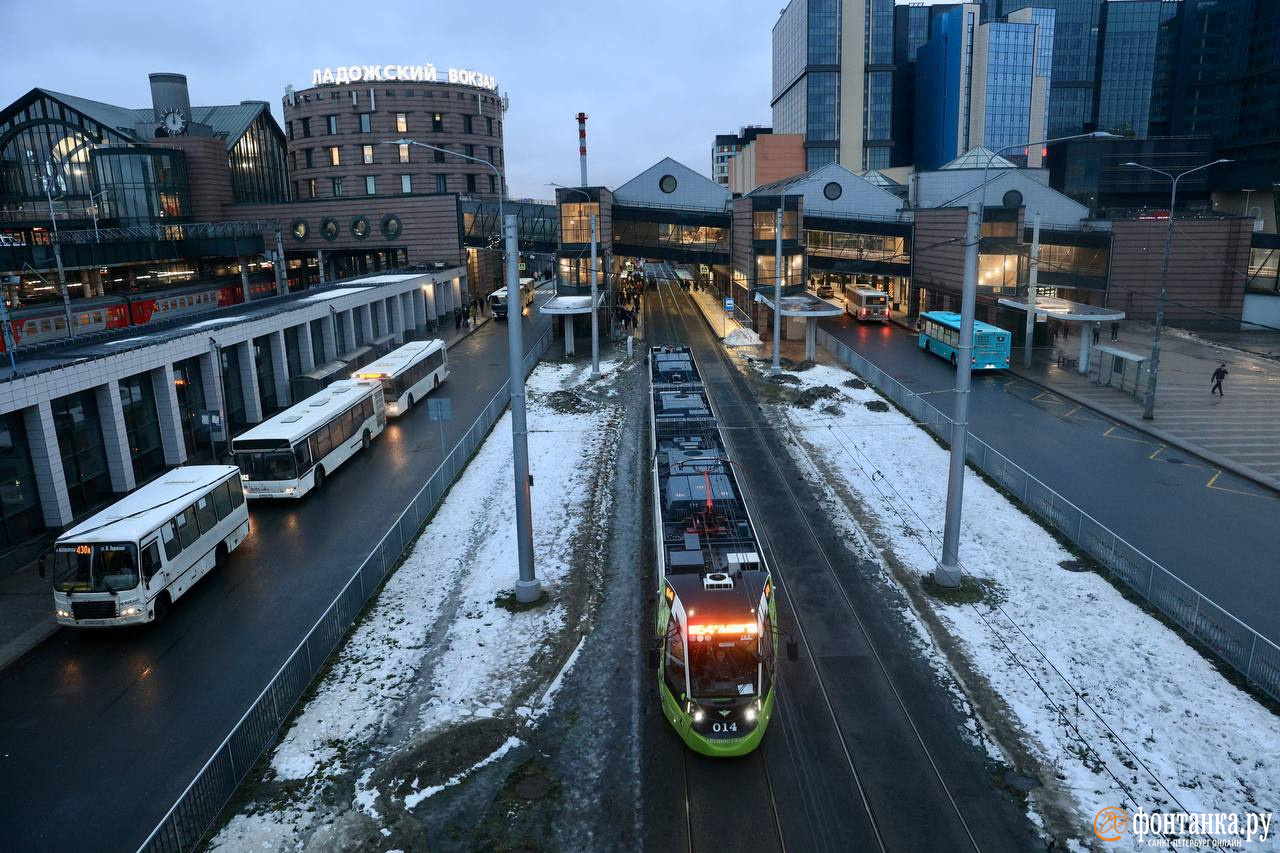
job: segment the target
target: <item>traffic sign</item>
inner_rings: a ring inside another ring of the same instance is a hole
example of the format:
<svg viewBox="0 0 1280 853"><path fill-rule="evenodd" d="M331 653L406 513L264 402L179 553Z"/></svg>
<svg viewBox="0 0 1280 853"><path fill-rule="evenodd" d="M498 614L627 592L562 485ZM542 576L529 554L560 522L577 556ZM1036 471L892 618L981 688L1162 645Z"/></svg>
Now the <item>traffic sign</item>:
<svg viewBox="0 0 1280 853"><path fill-rule="evenodd" d="M700 264L700 270L701 274L706 275L710 273L710 267L705 264Z"/></svg>
<svg viewBox="0 0 1280 853"><path fill-rule="evenodd" d="M732 314L734 310L734 298L728 297L724 299L724 307L727 314Z"/></svg>

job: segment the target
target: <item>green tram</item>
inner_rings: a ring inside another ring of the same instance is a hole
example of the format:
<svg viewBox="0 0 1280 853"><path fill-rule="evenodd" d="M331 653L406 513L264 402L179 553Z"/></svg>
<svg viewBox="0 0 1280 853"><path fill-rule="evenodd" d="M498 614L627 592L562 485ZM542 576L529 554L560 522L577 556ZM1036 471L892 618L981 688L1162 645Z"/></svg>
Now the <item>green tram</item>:
<svg viewBox="0 0 1280 853"><path fill-rule="evenodd" d="M707 756L741 756L758 747L774 709L777 655L776 609L773 583L715 417L690 349L684 346L652 347L649 353L655 544L659 593L654 654L663 713L690 749Z"/></svg>

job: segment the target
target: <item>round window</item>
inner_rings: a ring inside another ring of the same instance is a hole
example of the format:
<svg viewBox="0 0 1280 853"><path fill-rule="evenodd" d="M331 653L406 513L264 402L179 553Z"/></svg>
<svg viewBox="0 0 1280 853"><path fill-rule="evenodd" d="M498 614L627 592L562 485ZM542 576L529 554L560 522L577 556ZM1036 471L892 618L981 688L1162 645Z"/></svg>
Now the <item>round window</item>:
<svg viewBox="0 0 1280 853"><path fill-rule="evenodd" d="M824 186L823 193L828 200L834 201L840 198L842 194L842 186L838 183L833 181L828 183Z"/></svg>
<svg viewBox="0 0 1280 853"><path fill-rule="evenodd" d="M367 218L363 216L358 216L351 221L350 229L352 234L355 238L363 240L368 237L370 230L370 224Z"/></svg>
<svg viewBox="0 0 1280 853"><path fill-rule="evenodd" d="M295 239L300 241L306 239L309 233L309 227L305 220L298 219L292 224L292 234Z"/></svg>
<svg viewBox="0 0 1280 853"><path fill-rule="evenodd" d="M324 239L331 241L337 238L340 232L339 224L334 219L324 219L321 224L321 234Z"/></svg>
<svg viewBox="0 0 1280 853"><path fill-rule="evenodd" d="M675 191L677 187L677 179L672 175L667 174L661 177L659 181L659 188L664 193L669 194Z"/></svg>
<svg viewBox="0 0 1280 853"><path fill-rule="evenodd" d="M1003 206L1007 208L1017 208L1022 206L1023 202L1023 195L1017 190L1007 190L1003 196Z"/></svg>
<svg viewBox="0 0 1280 853"><path fill-rule="evenodd" d="M383 235L389 239L395 239L400 236L402 229L402 224L400 219L394 214L388 214L382 218L380 226Z"/></svg>

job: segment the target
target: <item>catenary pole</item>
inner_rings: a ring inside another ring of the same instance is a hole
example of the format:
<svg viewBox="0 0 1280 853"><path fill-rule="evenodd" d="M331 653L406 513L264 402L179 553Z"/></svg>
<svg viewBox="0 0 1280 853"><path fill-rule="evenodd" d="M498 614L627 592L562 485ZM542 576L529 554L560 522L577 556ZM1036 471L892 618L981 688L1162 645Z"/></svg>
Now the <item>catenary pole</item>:
<svg viewBox="0 0 1280 853"><path fill-rule="evenodd" d="M771 374L781 374L780 353L782 280L783 261L782 254L782 232L785 209L785 196L782 196L776 213L775 224L775 273L773 331L773 344Z"/></svg>
<svg viewBox="0 0 1280 853"><path fill-rule="evenodd" d="M522 603L533 603L541 597L540 584L534 573L530 483L523 362L522 323L519 313L508 321L510 381L510 405L511 409L519 576L515 586L516 600ZM505 217L504 228L507 259L507 282L508 294L518 294L518 257L516 216Z"/></svg>
<svg viewBox="0 0 1280 853"><path fill-rule="evenodd" d="M1034 215L1033 224L1033 236L1031 248L1024 347L1023 364L1024 368L1030 368L1032 363L1035 320L1035 303L1037 294L1040 247L1040 214L1038 210Z"/></svg>

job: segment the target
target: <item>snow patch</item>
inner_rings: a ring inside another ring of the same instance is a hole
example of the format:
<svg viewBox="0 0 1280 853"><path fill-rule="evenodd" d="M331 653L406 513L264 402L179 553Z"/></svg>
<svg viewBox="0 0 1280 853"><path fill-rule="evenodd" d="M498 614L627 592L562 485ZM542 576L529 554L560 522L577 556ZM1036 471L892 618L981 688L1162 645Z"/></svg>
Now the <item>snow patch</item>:
<svg viewBox="0 0 1280 853"><path fill-rule="evenodd" d="M424 789L418 790L416 779L413 786L414 792L405 796L404 801L406 808L412 810L424 800L445 789L459 783L476 771L499 760L511 750L523 743L518 737L510 736L506 741L484 759L467 769L451 777L441 784L430 786Z"/></svg>

